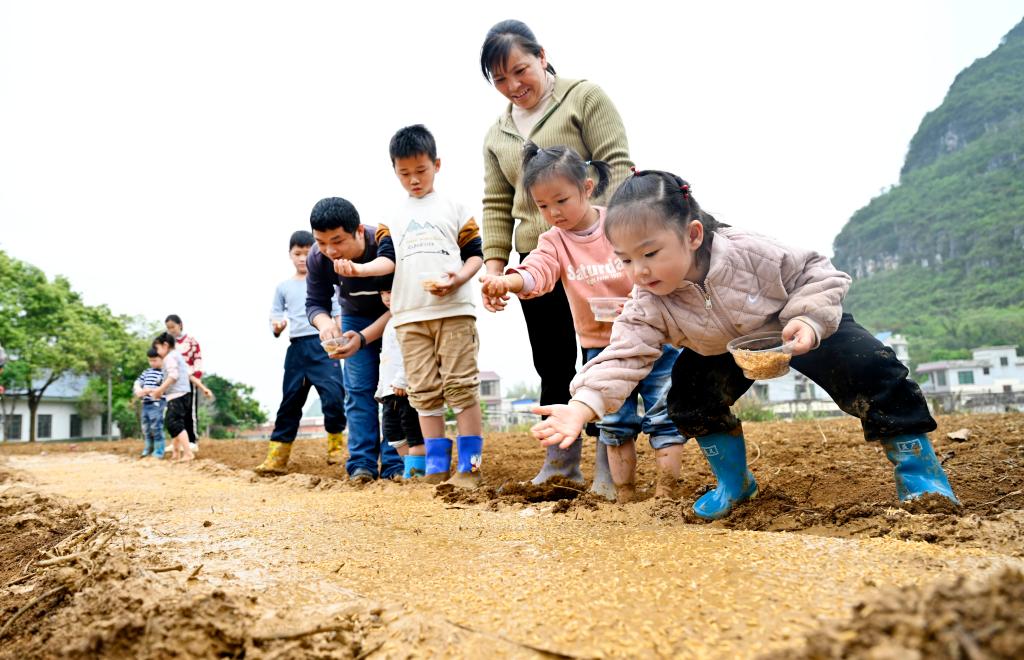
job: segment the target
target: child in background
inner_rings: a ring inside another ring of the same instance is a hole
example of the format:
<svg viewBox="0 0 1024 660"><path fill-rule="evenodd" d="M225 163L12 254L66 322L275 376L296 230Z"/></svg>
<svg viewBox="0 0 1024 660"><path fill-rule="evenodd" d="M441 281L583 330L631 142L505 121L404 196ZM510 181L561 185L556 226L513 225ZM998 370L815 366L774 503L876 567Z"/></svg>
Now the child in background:
<svg viewBox="0 0 1024 660"><path fill-rule="evenodd" d="M484 307L497 312L505 307L508 292L525 299L547 294L561 280L567 295L574 322L587 362L595 357L609 344L613 324L596 320L587 300L596 297L626 297L634 287L603 231L605 208L590 205L590 195L600 195L608 183L609 165L599 161L589 163L599 174L597 186L587 175L587 164L572 148L560 146L543 149L529 142L524 150L523 184L552 228L540 235L537 248L504 276L482 276ZM625 399L616 412L603 415L599 423L599 459L595 468L594 491L622 503L635 499L636 437L643 430L655 451L658 473L655 497L672 497L679 477L685 437L680 436L667 414L665 402L671 371L680 350L664 345L651 370ZM548 446L545 464L533 483L541 483L558 475L581 482L583 478L579 469L582 441L563 449L557 445ZM615 489L611 494L606 491L607 476L601 473L608 469ZM644 401L644 416L638 414L637 397ZM607 452L607 462L602 465L601 454Z"/></svg>
<svg viewBox="0 0 1024 660"><path fill-rule="evenodd" d="M382 438L404 458L404 479L424 476L426 465L425 447L417 412L410 404L401 348L393 322L389 322L384 329L380 359L379 382L375 397L382 405ZM383 304L390 309L391 305L391 291L381 291Z"/></svg>
<svg viewBox="0 0 1024 660"><path fill-rule="evenodd" d="M409 400L418 413L426 450L426 482L435 483L446 480L457 487L475 488L481 484L482 416L479 399L478 343L471 289L464 286L483 265L481 237L475 220L464 206L434 191L434 177L440 167L434 137L423 125L414 125L399 130L392 138L389 149L394 171L409 196L387 224L380 223L377 230L378 258L368 263L335 261L340 275L358 277L382 275L393 272L392 321L401 345L409 388ZM445 437L444 415L447 403L455 411L457 426L457 473L450 477L452 441Z"/></svg>
<svg viewBox="0 0 1024 660"><path fill-rule="evenodd" d="M186 427L191 450L194 454L199 452L197 431L198 419L198 398L197 388L190 377L201 380L203 373L203 360L200 345L194 337L184 332L181 318L176 314L170 314L165 319L165 326L167 330L175 340L176 351L184 358L189 370L190 393L191 407L189 413L189 419Z"/></svg>
<svg viewBox="0 0 1024 660"><path fill-rule="evenodd" d="M692 508L701 519L726 517L738 503L754 498L759 488L748 468L742 426L729 407L752 385L725 348L729 340L758 331L779 330L794 350L790 365L824 389L842 410L860 419L866 440L879 442L892 463L900 502L932 493L958 503L926 434L937 427L920 390L894 353L842 311L841 303L851 281L848 275L836 270L825 256L780 244L770 238L722 225L698 206L686 181L666 171L641 171L625 181L610 201L605 232L639 289L614 323L610 345L573 380L570 404L537 408L534 412L551 415L532 429L542 445L572 446L585 422L617 408L636 382L643 378L660 356L663 342L686 347L673 368L668 411L683 436L695 436L718 481L716 489L699 497Z"/></svg>
<svg viewBox="0 0 1024 660"><path fill-rule="evenodd" d="M306 289L307 258L315 239L309 231L300 230L292 233L289 242L289 255L295 272L290 278L278 284L274 296L271 311L271 330L276 338L288 327L290 344L285 358L281 400L270 439L266 459L254 469L259 475L286 474L291 450L298 431L310 388L315 387L320 397L327 437L327 464L332 465L342 460L345 446L343 434L346 424L342 375L338 361L329 357L321 347L318 330L311 325L306 316ZM331 316L336 318L341 312L335 299Z"/></svg>
<svg viewBox="0 0 1024 660"><path fill-rule="evenodd" d="M135 396L142 399L142 423L144 438L144 448L140 458L151 456L158 458L163 458L165 449L164 442L163 416L165 407L164 399L145 394L146 390L151 392L160 386L163 382L162 359L156 349L151 346L147 353L149 368L143 371L133 384L133 392Z"/></svg>
<svg viewBox="0 0 1024 660"><path fill-rule="evenodd" d="M191 400L191 386L187 364L181 354L175 350L175 339L170 333L164 332L154 340L153 347L163 362L163 381L156 389L142 389L143 394L156 399L166 396L167 404L166 424L171 440L171 456L174 461L194 461L194 455L190 446L187 428L192 419Z"/></svg>

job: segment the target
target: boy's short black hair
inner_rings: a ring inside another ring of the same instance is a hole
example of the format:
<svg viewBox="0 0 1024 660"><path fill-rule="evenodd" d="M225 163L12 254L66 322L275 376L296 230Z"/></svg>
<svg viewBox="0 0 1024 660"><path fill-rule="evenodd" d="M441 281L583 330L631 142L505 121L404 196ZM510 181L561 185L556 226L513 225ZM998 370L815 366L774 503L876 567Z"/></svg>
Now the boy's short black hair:
<svg viewBox="0 0 1024 660"><path fill-rule="evenodd" d="M397 158L410 158L424 153L432 161L437 160L437 151L435 139L429 130L421 124L404 127L395 133L391 140L389 149L392 166Z"/></svg>
<svg viewBox="0 0 1024 660"><path fill-rule="evenodd" d="M168 332L164 332L159 335L154 339L153 344L154 350L157 343L158 344L164 344L168 346L172 349L176 346L176 341L174 337Z"/></svg>
<svg viewBox="0 0 1024 660"><path fill-rule="evenodd" d="M314 242L314 238L311 232L304 230L297 230L291 235L289 245L289 251L295 247L308 247L312 246Z"/></svg>
<svg viewBox="0 0 1024 660"><path fill-rule="evenodd" d="M153 358L159 358L160 356L158 352L156 350L154 346L151 346L147 351L147 357L152 359Z"/></svg>
<svg viewBox="0 0 1024 660"><path fill-rule="evenodd" d="M310 222L312 231L328 231L340 228L347 233L354 235L360 226L360 218L358 212L352 203L343 198L337 197L324 198L316 203L311 213Z"/></svg>
<svg viewBox="0 0 1024 660"><path fill-rule="evenodd" d="M183 326L181 318L176 314L170 314L165 318L165 322L172 321L178 325Z"/></svg>

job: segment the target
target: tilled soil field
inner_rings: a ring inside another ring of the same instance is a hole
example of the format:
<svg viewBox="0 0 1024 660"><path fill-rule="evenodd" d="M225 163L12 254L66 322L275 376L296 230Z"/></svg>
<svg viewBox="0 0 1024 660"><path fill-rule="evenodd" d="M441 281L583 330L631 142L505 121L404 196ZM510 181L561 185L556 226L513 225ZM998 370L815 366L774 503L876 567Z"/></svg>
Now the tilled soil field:
<svg viewBox="0 0 1024 660"><path fill-rule="evenodd" d="M360 488L347 485L338 466L326 466L324 442L298 441L288 477L258 478L249 470L263 459L265 443L203 440L200 462L189 466L135 459L141 442L0 445L0 543L0 657L358 657L555 655L564 657L671 656L880 657L1021 657L1024 653L1024 578L1024 415L942 417L933 441L964 507L959 512L936 501L897 507L890 466L877 446L862 442L857 422L850 419L748 424L749 457L762 494L725 521L702 523L690 514L690 505L713 481L696 445L688 446L677 499L654 499L652 451L640 443L641 502L622 506L608 503L571 484L524 488L542 459L536 442L524 435L492 434L485 440L484 489L468 492L419 484L375 483ZM583 456L592 465L593 441Z"/></svg>

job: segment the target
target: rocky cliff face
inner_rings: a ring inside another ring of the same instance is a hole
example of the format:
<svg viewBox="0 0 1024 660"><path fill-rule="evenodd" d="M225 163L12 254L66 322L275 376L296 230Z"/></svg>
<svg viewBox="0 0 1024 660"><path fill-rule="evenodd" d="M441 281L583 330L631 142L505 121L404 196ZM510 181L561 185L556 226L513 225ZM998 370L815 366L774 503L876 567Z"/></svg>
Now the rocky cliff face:
<svg viewBox="0 0 1024 660"><path fill-rule="evenodd" d="M1011 30L992 54L976 61L957 76L941 106L926 115L910 145L899 183L856 212L834 241L835 264L856 278L845 306L870 327L897 329L918 340L916 360L952 355L971 347L964 342L1024 344L1024 21Z"/></svg>

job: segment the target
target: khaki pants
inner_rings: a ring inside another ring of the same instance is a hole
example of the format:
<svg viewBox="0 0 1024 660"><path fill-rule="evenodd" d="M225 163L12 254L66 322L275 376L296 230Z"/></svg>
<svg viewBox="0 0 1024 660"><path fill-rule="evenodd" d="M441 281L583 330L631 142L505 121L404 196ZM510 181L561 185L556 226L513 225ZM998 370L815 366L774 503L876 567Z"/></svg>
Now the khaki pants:
<svg viewBox="0 0 1024 660"><path fill-rule="evenodd" d="M460 316L404 324L395 328L401 346L406 377L409 383L409 401L421 415L442 415L446 403L458 412L479 404L479 373L477 363L479 344L474 317Z"/></svg>

